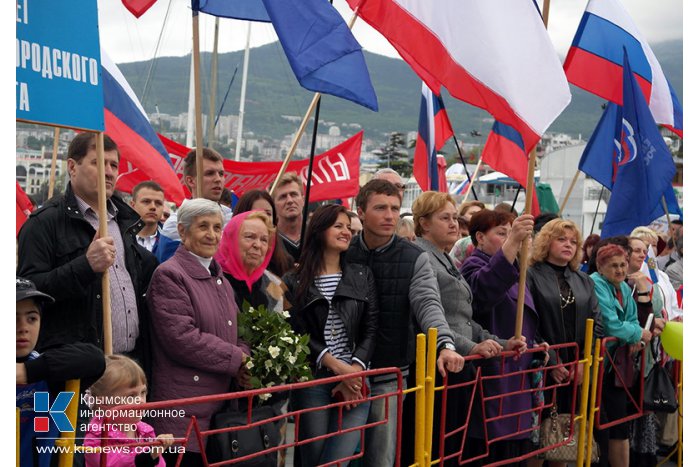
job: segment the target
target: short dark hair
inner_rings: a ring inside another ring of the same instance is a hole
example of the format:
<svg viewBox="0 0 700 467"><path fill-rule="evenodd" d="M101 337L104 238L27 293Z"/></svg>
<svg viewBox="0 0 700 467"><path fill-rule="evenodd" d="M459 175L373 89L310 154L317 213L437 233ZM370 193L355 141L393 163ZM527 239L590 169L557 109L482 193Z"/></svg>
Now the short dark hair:
<svg viewBox="0 0 700 467"><path fill-rule="evenodd" d="M484 209L472 215L468 227L473 245L477 246L477 233L480 232L484 233L488 232L491 228L512 223L516 216L510 212L499 211Z"/></svg>
<svg viewBox="0 0 700 467"><path fill-rule="evenodd" d="M505 212L514 213L516 217L518 213L514 208L513 204L506 202L501 202L495 206L493 210L499 212Z"/></svg>
<svg viewBox="0 0 700 467"><path fill-rule="evenodd" d="M160 192L164 192L163 188L157 183L151 180L150 180L139 183L132 190L132 199L136 198L139 191L145 188Z"/></svg>
<svg viewBox="0 0 700 467"><path fill-rule="evenodd" d="M366 210L369 199L373 194L383 194L389 196L394 196L401 200L399 189L393 184L387 180L373 179L368 182L360 189L356 199L357 206L363 210Z"/></svg>
<svg viewBox="0 0 700 467"><path fill-rule="evenodd" d="M77 134L69 145L67 152L67 159L72 159L80 164L90 150L96 150L96 140L97 136L95 133L87 132ZM104 152L117 151L118 157L120 156L117 144L106 134L104 134Z"/></svg>
<svg viewBox="0 0 700 467"><path fill-rule="evenodd" d="M260 189L254 189L248 191L240 197L234 208L233 213L234 216L241 213L253 210L253 205L258 199L263 199L269 203L272 207L273 219L273 225L276 219L275 205L271 196L267 191Z"/></svg>
<svg viewBox="0 0 700 467"><path fill-rule="evenodd" d="M183 176L196 176L196 150L194 149L187 153L184 162ZM202 155L203 159L206 159L214 162L223 161L223 157L216 151L210 148L202 148Z"/></svg>

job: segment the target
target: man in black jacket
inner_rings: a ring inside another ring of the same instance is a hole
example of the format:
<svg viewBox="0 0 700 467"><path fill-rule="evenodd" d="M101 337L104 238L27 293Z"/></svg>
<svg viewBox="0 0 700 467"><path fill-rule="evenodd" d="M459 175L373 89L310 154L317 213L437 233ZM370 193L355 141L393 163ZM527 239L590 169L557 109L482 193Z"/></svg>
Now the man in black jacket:
<svg viewBox="0 0 700 467"><path fill-rule="evenodd" d="M81 133L75 137L68 148L67 163L70 181L63 196L53 198L30 216L19 233L17 274L33 281L39 290L54 297L55 303L46 305L38 346L40 350L59 344L86 342L103 347L102 304L101 278L104 272L109 272L114 353L126 353L144 364L149 359L146 355L148 323L146 313L145 293L157 262L151 254L136 243L135 236L144 226L137 213L113 193L119 166L119 153L116 144L105 134L105 172L108 212L108 234L100 239L97 235L98 221L96 136L91 133Z"/></svg>
<svg viewBox="0 0 700 467"><path fill-rule="evenodd" d="M399 188L388 180L375 179L364 185L357 196L358 214L363 222L362 234L354 237L345 258L348 263L359 263L368 265L373 272L379 304L379 315L376 345L372 360L372 368L397 367L402 370L404 386L409 372L409 366L415 362L415 339L418 332L427 333L430 327L438 329L437 346L437 368L444 377L446 371L457 372L462 370L464 363L463 357L456 353L453 335L446 320L440 299L437 280L429 260L428 253L395 234L400 208ZM363 461L365 465L390 467L394 464L396 449L397 417L397 398L390 396L388 422L369 429L366 437ZM370 379L372 396L387 394L397 391L398 381L395 375L380 375ZM368 423L378 422L386 419L385 398L377 398L372 403ZM409 460L404 457L401 462Z"/></svg>

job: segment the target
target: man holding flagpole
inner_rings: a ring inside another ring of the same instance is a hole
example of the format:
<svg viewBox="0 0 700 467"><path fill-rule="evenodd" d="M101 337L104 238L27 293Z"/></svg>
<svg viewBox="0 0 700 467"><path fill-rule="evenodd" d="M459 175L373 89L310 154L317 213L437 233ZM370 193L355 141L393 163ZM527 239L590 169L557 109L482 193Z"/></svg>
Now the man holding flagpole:
<svg viewBox="0 0 700 467"><path fill-rule="evenodd" d="M77 135L69 145L67 159L70 181L63 196L51 200L32 214L19 233L17 274L33 281L39 290L54 297L56 302L46 306L38 348L46 348L59 344L87 342L103 347L101 279L104 272L109 272L113 338L113 352L129 354L143 365L147 363L148 333L147 307L143 298L157 263L156 259L145 249L137 244L135 236L144 226L137 213L118 197L113 195L119 164L119 150L109 136L104 136L104 152L107 201L108 235L98 239L98 190L96 138L94 133L85 132Z"/></svg>

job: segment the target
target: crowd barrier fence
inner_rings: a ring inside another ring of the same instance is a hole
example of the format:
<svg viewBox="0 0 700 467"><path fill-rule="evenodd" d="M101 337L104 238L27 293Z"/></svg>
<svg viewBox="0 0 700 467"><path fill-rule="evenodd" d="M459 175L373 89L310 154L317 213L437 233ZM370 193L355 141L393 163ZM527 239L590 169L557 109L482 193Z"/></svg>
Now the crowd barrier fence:
<svg viewBox="0 0 700 467"><path fill-rule="evenodd" d="M363 458L366 430L389 422L389 400L394 396L397 400L397 431L395 467L401 465L402 400L405 395L414 392L416 396L414 451L413 467L443 466L446 461L458 461L461 466L483 458L489 454L489 447L494 443L538 430L545 414L552 406L552 401L540 403L531 409L515 412L503 413L503 400L513 396L534 393L538 391L555 393L559 389L571 384L571 408L580 407L568 429L568 437L560 443L533 451L520 456L490 464L494 466L517 462L572 443L577 443L577 467L590 466L594 428L603 429L640 417L643 413L643 378L639 385L639 394L635 397L630 390L625 390L635 409L634 413L618 420L600 422L605 359L609 359L613 372L621 371L614 366L607 344L613 342L615 338L595 339L595 350L591 352L593 340L593 320L587 320L585 344L581 359L562 364L560 355L565 351L578 353L578 344L572 343L549 346L549 351L557 356L556 362L539 368L535 367L512 371L506 370L506 362L517 357L515 351L504 352L498 357L500 373L485 375L480 365L485 359L477 355L464 357L465 365L476 363L475 377L469 381L450 384L448 375L441 386L436 387L437 331L431 328L427 337L423 334L417 335L416 356L416 386L402 391L402 373L397 367L368 370L353 374L253 390L116 407L112 411L137 409L142 410L163 410L198 404L242 399L246 401L248 425L238 427L203 430L195 417L191 417L184 437L176 440L176 444L183 446L191 439L195 439L202 453L204 466L232 465L257 457L356 431L361 432L359 449L352 455L323 465L339 465L343 462ZM394 375L398 382L396 391L381 395L368 394L361 401L366 402L381 399L385 401L384 419L343 430L342 425L343 411L351 402L335 402L326 406L297 410L292 407L289 411L265 420L252 421L253 409L257 396L267 393L288 392L361 376L365 378ZM218 463L210 463L206 457L206 438L211 435L248 429L286 418L293 418L295 424L293 439L254 454ZM317 437L304 440L298 439L301 414L328 409L340 411L337 430ZM464 425L447 432L446 425L448 391L470 387L470 398ZM485 452L471 458L464 458L463 454L470 422L474 413L478 393L480 397L476 410L480 410L485 436ZM681 361L675 361L674 376L679 404L678 428L679 442L667 459L676 454L678 465L682 465L683 374ZM55 445L66 448L59 453L58 467L72 466L74 453L80 450L73 433L62 433ZM484 393L484 384L499 378L520 378L519 389L492 396ZM517 430L505 436L488 438L487 423L516 417L518 421ZM547 377L556 368L565 368L576 375L569 383L556 383ZM435 409L440 411L438 458L432 459ZM66 413L75 428L77 421L79 397L73 397ZM461 448L456 452L445 452L445 440L462 434ZM537 413L541 422L532 426L520 426L520 416ZM535 372L542 372L542 386L532 387L527 381ZM66 390L79 394L79 381L73 380L66 383ZM486 410L487 403L498 403L498 413L489 417ZM17 415L17 465L20 466L19 449L19 409ZM127 446L157 446L159 442L133 442ZM528 349L524 355L542 352L544 347ZM574 439L574 423L578 423L578 432L587 434ZM435 408L435 394L443 393L439 407ZM575 370L579 363L584 366L581 376ZM103 453L100 465L105 465L106 457ZM103 447L108 446L107 439L102 439Z"/></svg>

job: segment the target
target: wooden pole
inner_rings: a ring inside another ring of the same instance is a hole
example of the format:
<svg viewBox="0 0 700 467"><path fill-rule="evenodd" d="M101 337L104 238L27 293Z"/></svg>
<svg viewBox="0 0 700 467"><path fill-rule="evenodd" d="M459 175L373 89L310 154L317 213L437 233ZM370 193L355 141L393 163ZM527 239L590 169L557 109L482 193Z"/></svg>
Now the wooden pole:
<svg viewBox="0 0 700 467"><path fill-rule="evenodd" d="M99 221L98 236L101 238L108 236L107 217L105 170L104 153L104 132L98 132L96 140L98 179L98 215ZM109 272L108 270L103 273L102 280L103 329L103 337L104 351L105 355L112 355L112 334L111 311L111 301Z"/></svg>
<svg viewBox="0 0 700 467"><path fill-rule="evenodd" d="M301 123L293 141L280 169L270 189L270 194L274 191L280 179L285 172L287 167L305 130L312 113L317 105L321 95L320 93L315 93L313 98ZM358 15L358 9L356 8L348 24L348 28L351 29L354 25Z"/></svg>
<svg viewBox="0 0 700 467"><path fill-rule="evenodd" d="M580 170L577 170L574 176L568 189L562 204L558 213L558 215L560 218L565 208L571 194L580 174Z"/></svg>
<svg viewBox="0 0 700 467"><path fill-rule="evenodd" d="M193 197L202 197L203 193L203 159L202 155L203 147L201 112L201 95L200 72L199 32L199 28L198 11L193 9L193 58L194 78L195 124L196 156L196 193Z"/></svg>
<svg viewBox="0 0 700 467"><path fill-rule="evenodd" d="M468 185L465 191L468 194L470 190L474 190L473 189L472 187L477 178L478 173L481 167L483 161L482 156L480 156L473 174L472 175Z"/></svg>
<svg viewBox="0 0 700 467"><path fill-rule="evenodd" d="M526 239L522 242L519 257L519 283L517 303L517 309L515 328L515 337L519 339L522 333L522 328L524 308L526 279L528 265L530 241ZM526 190L526 200L524 214L530 214L532 206L534 187L534 175L536 160L536 148L533 148L529 155L528 168L528 176Z"/></svg>
<svg viewBox="0 0 700 467"><path fill-rule="evenodd" d="M54 140L53 145L52 158L49 181L48 194L48 199L51 199L53 195L55 184L55 176L57 161L58 148L60 132L60 128L55 126L54 131Z"/></svg>
<svg viewBox="0 0 700 467"><path fill-rule="evenodd" d="M215 22L214 41L211 62L211 80L209 104L208 126L207 135L208 147L213 148L214 137L215 133L215 109L217 89L218 69L218 47L219 25L219 17L215 17Z"/></svg>
<svg viewBox="0 0 700 467"><path fill-rule="evenodd" d="M516 312L515 337L519 339L522 333L522 328L524 308L526 279L528 265L530 241L527 239L522 242L519 257L519 283L517 305ZM536 163L536 148L535 146L529 154L528 165L528 174L526 190L526 201L524 214L530 214L531 210L534 190L534 174ZM543 13L543 23L547 29L550 0L544 0Z"/></svg>

